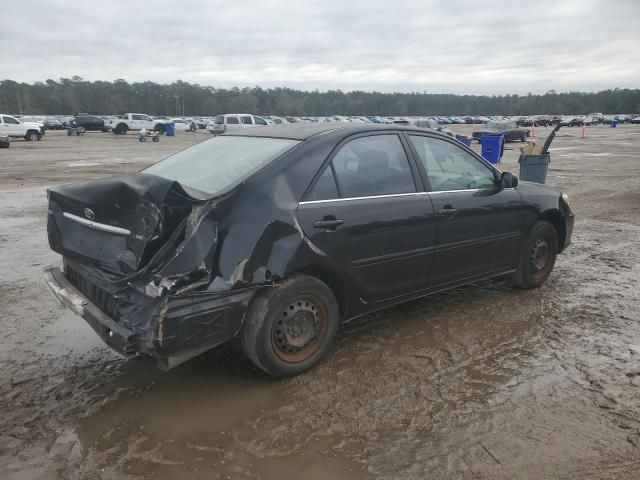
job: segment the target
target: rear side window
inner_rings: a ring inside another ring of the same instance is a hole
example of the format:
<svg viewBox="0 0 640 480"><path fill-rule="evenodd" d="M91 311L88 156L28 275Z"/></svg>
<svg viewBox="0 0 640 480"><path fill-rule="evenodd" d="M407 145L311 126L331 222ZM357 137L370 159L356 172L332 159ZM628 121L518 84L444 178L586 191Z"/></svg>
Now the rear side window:
<svg viewBox="0 0 640 480"><path fill-rule="evenodd" d="M239 124L239 119L236 117L227 117L226 119L226 123L229 124Z"/></svg>
<svg viewBox="0 0 640 480"><path fill-rule="evenodd" d="M242 119L242 123L245 124L252 124L252 118L249 116L243 116Z"/></svg>
<svg viewBox="0 0 640 480"><path fill-rule="evenodd" d="M224 124L224 116L220 115L218 116L216 116L214 121L213 123L217 125L221 125Z"/></svg>
<svg viewBox="0 0 640 480"><path fill-rule="evenodd" d="M341 196L346 198L351 197L374 196L378 195L410 193L416 191L414 180L406 154L398 136L394 134L362 137L353 140L344 145L335 156L332 161Z"/></svg>
<svg viewBox="0 0 640 480"><path fill-rule="evenodd" d="M315 185L308 195L306 199L308 201L326 200L338 198L339 194L331 166L332 165L327 166Z"/></svg>

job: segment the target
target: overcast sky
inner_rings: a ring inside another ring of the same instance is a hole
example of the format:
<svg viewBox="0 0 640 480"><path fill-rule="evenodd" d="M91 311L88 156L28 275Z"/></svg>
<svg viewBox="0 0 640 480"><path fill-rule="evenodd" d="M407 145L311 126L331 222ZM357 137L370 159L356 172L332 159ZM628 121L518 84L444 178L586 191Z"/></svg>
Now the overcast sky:
<svg viewBox="0 0 640 480"><path fill-rule="evenodd" d="M285 86L304 89L376 90L380 91L494 94L579 90L590 91L612 88L640 88L640 0L558 0L552 1L466 0L340 0L120 1L42 1L14 0L0 5L0 78L31 82L77 75L90 80L114 80L171 82L177 79L216 87L245 86Z"/></svg>

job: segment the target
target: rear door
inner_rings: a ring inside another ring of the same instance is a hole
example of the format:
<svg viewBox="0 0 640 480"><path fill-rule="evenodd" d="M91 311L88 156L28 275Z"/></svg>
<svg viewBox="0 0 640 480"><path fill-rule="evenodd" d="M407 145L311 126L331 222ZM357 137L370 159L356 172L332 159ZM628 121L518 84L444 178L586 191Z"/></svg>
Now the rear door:
<svg viewBox="0 0 640 480"><path fill-rule="evenodd" d="M524 215L524 203L517 189L497 187L498 174L488 163L472 154L455 141L418 133L407 135L422 172L426 174L429 194L437 218L436 235L436 250L429 281L431 287L439 286L510 269L515 266L521 244Z"/></svg>
<svg viewBox="0 0 640 480"><path fill-rule="evenodd" d="M298 207L298 219L306 235L314 245L340 265L353 281L362 297L368 301L382 300L425 288L435 246L435 221L433 209L427 194L422 191L422 183L415 165L410 161L404 139L397 133L367 134L350 137L339 146Z"/></svg>

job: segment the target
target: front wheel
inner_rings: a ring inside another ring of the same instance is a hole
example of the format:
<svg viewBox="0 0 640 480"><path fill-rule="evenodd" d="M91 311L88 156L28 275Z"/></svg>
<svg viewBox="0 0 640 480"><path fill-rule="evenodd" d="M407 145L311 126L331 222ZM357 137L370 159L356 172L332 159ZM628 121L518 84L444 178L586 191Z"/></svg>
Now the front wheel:
<svg viewBox="0 0 640 480"><path fill-rule="evenodd" d="M547 279L554 267L557 255L558 247L558 242L557 233L554 227L549 223L545 221L539 221L534 225L525 242L521 253L516 272L514 273L512 278L515 285L521 288L528 289L536 288L542 285Z"/></svg>
<svg viewBox="0 0 640 480"><path fill-rule="evenodd" d="M317 365L333 343L338 328L339 314L337 302L331 289L323 282L313 277L305 275L295 275L285 280L277 286L264 289L253 300L245 319L241 336L242 345L245 352L255 365L274 377L291 377L302 373Z"/></svg>

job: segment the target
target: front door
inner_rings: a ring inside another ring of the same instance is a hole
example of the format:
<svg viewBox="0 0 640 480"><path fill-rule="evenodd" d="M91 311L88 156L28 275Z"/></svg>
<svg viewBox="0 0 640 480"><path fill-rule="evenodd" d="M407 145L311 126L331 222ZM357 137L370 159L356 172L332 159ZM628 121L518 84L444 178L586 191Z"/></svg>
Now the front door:
<svg viewBox="0 0 640 480"><path fill-rule="evenodd" d="M355 137L341 146L298 208L298 217L305 234L316 247L330 257L349 275L362 297L368 301L383 300L425 288L435 246L435 219L432 206L426 193L422 192L421 183L416 167L412 168L399 134L367 134Z"/></svg>
<svg viewBox="0 0 640 480"><path fill-rule="evenodd" d="M23 128L18 120L10 116L3 116L4 123L3 121L4 126L2 132L10 136L22 136L26 134L26 129Z"/></svg>
<svg viewBox="0 0 640 480"><path fill-rule="evenodd" d="M409 134L409 140L426 173L430 186L429 193L438 222L436 228L436 251L429 279L430 286L435 287L515 268L521 244L524 213L524 204L518 191L513 188L500 188L496 171L483 160L475 156L454 141L420 134Z"/></svg>

